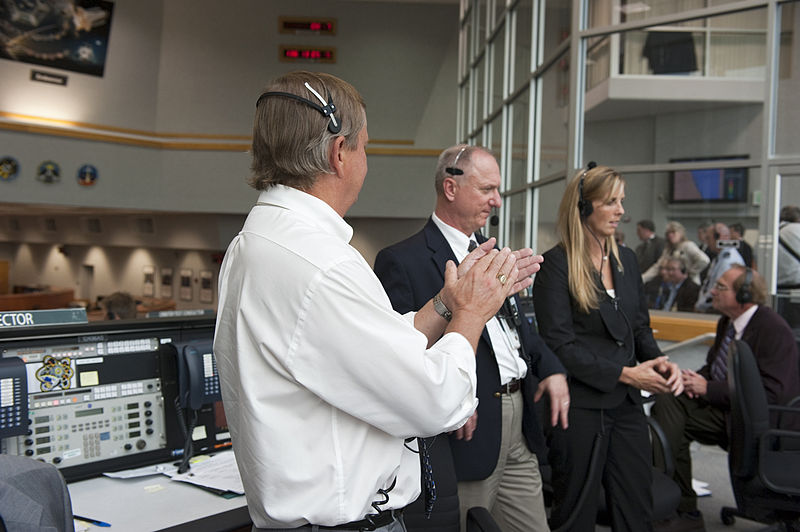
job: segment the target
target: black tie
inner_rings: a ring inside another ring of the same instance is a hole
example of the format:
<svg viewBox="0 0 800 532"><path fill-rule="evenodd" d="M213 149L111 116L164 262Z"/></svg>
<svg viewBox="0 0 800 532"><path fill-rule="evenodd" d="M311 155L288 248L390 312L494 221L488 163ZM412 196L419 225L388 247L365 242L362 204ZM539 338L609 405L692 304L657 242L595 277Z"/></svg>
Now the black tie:
<svg viewBox="0 0 800 532"><path fill-rule="evenodd" d="M732 323L731 323L726 331L725 335L721 341L719 349L716 357L712 363L711 372L712 380L721 381L727 380L727 356L730 348L730 344L735 336L735 329Z"/></svg>
<svg viewBox="0 0 800 532"><path fill-rule="evenodd" d="M474 250L474 249L478 247L478 245L476 241L472 239L470 239L468 247L468 252L470 252Z"/></svg>

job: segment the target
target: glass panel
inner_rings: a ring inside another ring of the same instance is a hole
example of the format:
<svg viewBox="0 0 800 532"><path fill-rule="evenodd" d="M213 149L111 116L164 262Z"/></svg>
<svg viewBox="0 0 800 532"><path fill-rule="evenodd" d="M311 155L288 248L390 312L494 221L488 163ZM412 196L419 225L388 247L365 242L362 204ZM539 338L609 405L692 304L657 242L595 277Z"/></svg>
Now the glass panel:
<svg viewBox="0 0 800 532"><path fill-rule="evenodd" d="M543 75L538 85L541 95L541 103L540 162L540 171L539 175L544 178L566 170L568 131L569 78L569 65L566 52Z"/></svg>
<svg viewBox="0 0 800 532"><path fill-rule="evenodd" d="M531 69L532 16L532 0L521 0L517 6L513 18L516 24L515 33L516 31L515 40L511 43L514 50L514 76L512 86L512 91L528 82Z"/></svg>
<svg viewBox="0 0 800 532"><path fill-rule="evenodd" d="M457 132L457 138L460 140L466 139L468 132L469 104L469 92L468 88L469 84L468 83L459 88L459 100L458 119L459 129Z"/></svg>
<svg viewBox="0 0 800 532"><path fill-rule="evenodd" d="M700 76L640 76L627 80L615 91L617 80L589 89L585 98L584 133L584 162L592 160L611 165L667 163L679 160L708 158L722 160L731 157L742 157L752 163L761 160L761 137L764 84L763 67L753 64L753 58L759 56L763 66L764 52L764 35L758 35L759 45L746 47L740 43L757 34L745 33L724 45L718 41L721 36L710 31L714 58L708 60L711 70L727 77L718 77L712 83ZM764 9L753 12L754 18L762 15ZM733 77L735 73L749 78Z"/></svg>
<svg viewBox="0 0 800 532"><path fill-rule="evenodd" d="M566 186L566 180L561 180L545 185L537 189L539 198L536 207L537 211L538 223L534 228L536 235L536 253L543 253L557 244L560 240L557 234L556 227L558 209Z"/></svg>
<svg viewBox="0 0 800 532"><path fill-rule="evenodd" d="M590 1L589 27L596 27L625 22L645 20L654 17L672 14L677 14L706 7L706 0L622 0L612 9L610 0Z"/></svg>
<svg viewBox="0 0 800 532"><path fill-rule="evenodd" d="M502 167L501 160L502 162L502 112L489 124L489 131L490 139L486 145L498 161L498 164Z"/></svg>
<svg viewBox="0 0 800 532"><path fill-rule="evenodd" d="M475 69L473 71L473 77L475 100L475 114L474 116L475 120L472 126L473 129L478 126L486 116L485 103L485 89L484 85L485 65L486 61L484 56L477 64Z"/></svg>
<svg viewBox="0 0 800 532"><path fill-rule="evenodd" d="M477 24L477 31L476 36L477 46L476 51L481 49L485 44L487 37L487 12L488 0L477 0L474 5Z"/></svg>
<svg viewBox="0 0 800 532"><path fill-rule="evenodd" d="M505 24L496 35L491 47L492 53L492 107L490 112L497 110L502 104L505 95L503 91L504 89L504 64L505 42Z"/></svg>
<svg viewBox="0 0 800 532"><path fill-rule="evenodd" d="M621 47L620 68L620 73L631 75L666 74L672 75L689 74L695 75L702 72L705 59L705 33L685 31L676 28L669 31L633 31L625 33L620 36Z"/></svg>
<svg viewBox="0 0 800 532"><path fill-rule="evenodd" d="M546 0L545 9L544 32L544 58L546 59L561 43L569 38L571 21L571 2L567 0Z"/></svg>
<svg viewBox="0 0 800 532"><path fill-rule="evenodd" d="M506 0L494 0L495 4L495 8L494 13L495 13L494 20L494 27L496 27L498 23L502 20L504 11L506 7Z"/></svg>
<svg viewBox="0 0 800 532"><path fill-rule="evenodd" d="M526 198L528 194L527 190L508 197L504 200L504 204L508 209L508 241L503 244L514 250L529 246L525 239Z"/></svg>
<svg viewBox="0 0 800 532"><path fill-rule="evenodd" d="M511 170L507 180L509 189L514 189L524 185L527 181L528 138L529 120L529 91L525 90L511 105L511 137L510 141L511 153Z"/></svg>
<svg viewBox="0 0 800 532"><path fill-rule="evenodd" d="M800 135L798 135L798 123L800 123L800 76L800 42L796 34L800 26L800 8L797 3L780 5L780 17L781 23L779 68L777 90L777 114L775 138L775 153L781 155L800 154ZM798 198L796 204L800 204L800 198Z"/></svg>
<svg viewBox="0 0 800 532"><path fill-rule="evenodd" d="M587 47L586 72L586 89L588 90L598 85L603 81L609 78L610 74L610 46L611 40L610 36L603 36L589 39Z"/></svg>

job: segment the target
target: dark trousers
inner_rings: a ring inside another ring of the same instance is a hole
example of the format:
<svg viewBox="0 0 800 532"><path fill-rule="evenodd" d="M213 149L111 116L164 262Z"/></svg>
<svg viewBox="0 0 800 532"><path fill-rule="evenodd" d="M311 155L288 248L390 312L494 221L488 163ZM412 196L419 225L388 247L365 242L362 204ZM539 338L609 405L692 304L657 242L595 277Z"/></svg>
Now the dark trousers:
<svg viewBox="0 0 800 532"><path fill-rule="evenodd" d="M647 423L641 406L627 398L619 407L604 410L571 407L569 413L569 427L566 431L557 426L550 434L550 461L553 473L553 509L551 515L551 528L561 527L575 512L576 518L570 531L594 531L601 484L604 488L613 531L652 531L652 473L650 444ZM587 478L593 446L596 441L599 446L598 474L593 478ZM588 496L581 508L575 508L582 489L589 489Z"/></svg>
<svg viewBox="0 0 800 532"><path fill-rule="evenodd" d="M677 397L667 394L657 396L651 415L663 428L675 462L675 471L674 478L681 490L681 500L678 510L684 512L697 510L697 497L692 487L692 473L690 447L692 440L705 444L718 445L724 449L728 449L728 437L725 416L721 410L710 405L701 399L691 399L684 394Z"/></svg>

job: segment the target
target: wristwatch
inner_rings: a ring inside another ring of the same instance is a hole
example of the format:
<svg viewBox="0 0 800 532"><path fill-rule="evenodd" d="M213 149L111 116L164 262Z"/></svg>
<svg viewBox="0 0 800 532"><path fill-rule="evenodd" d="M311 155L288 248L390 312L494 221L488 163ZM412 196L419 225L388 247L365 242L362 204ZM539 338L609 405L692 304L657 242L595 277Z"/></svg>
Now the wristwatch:
<svg viewBox="0 0 800 532"><path fill-rule="evenodd" d="M433 297L433 305L436 312L442 317L449 322L452 318L452 313L443 302L439 292Z"/></svg>

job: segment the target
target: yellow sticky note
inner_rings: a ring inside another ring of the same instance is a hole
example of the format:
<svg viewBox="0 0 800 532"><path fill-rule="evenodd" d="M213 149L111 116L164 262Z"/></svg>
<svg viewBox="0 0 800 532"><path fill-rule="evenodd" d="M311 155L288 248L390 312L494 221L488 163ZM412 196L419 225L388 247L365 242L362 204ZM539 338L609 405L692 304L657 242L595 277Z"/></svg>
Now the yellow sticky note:
<svg viewBox="0 0 800 532"><path fill-rule="evenodd" d="M81 372L79 375L80 383L80 387L95 386L99 384L99 379L97 371L88 371L86 372Z"/></svg>

